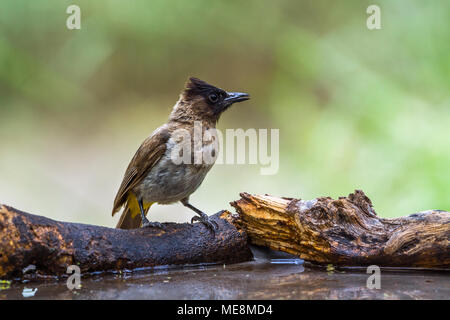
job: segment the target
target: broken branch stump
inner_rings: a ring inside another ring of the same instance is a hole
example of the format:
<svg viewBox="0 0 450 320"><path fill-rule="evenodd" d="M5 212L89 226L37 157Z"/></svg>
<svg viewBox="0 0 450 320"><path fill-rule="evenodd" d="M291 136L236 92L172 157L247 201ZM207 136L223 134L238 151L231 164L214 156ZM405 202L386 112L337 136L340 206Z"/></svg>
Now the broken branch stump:
<svg viewBox="0 0 450 320"><path fill-rule="evenodd" d="M23 269L31 265L36 267L35 277L56 276L65 275L68 265L78 265L83 273L87 272L130 269L168 265L175 265L209 263L234 263L252 260L252 254L248 246L245 233L236 229L228 220L232 214L225 212L215 214L212 218L219 226L219 230L214 234L201 223L189 224L163 223L165 229L151 228L126 230L76 223L60 222L47 218L23 212L4 205L0 205L0 278L24 278Z"/></svg>
<svg viewBox="0 0 450 320"><path fill-rule="evenodd" d="M309 201L241 193L241 199L231 203L239 214L234 223L244 229L251 243L294 254L311 262L319 264L334 264L340 266L358 266L377 265L381 267L408 267L450 269L450 212L431 210L393 219L384 219L377 216L368 197L360 189L346 197L335 200L329 197L318 198Z"/></svg>

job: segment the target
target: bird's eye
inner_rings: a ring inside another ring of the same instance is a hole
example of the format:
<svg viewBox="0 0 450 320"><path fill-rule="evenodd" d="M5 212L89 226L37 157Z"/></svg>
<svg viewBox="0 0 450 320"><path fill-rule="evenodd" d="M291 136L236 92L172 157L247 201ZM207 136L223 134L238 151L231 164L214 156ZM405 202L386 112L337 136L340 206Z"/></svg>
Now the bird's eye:
<svg viewBox="0 0 450 320"><path fill-rule="evenodd" d="M216 103L218 100L218 95L214 93L213 93L209 95L208 98L212 103Z"/></svg>

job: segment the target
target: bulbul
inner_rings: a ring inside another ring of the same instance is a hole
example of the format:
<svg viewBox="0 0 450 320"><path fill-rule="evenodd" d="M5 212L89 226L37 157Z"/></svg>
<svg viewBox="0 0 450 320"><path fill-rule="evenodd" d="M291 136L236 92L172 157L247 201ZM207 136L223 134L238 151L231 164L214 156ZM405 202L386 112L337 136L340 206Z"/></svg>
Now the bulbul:
<svg viewBox="0 0 450 320"><path fill-rule="evenodd" d="M228 92L191 76L187 81L186 85L172 111L167 122L155 130L141 145L135 154L127 168L122 182L115 198L112 212L112 216L123 207L123 212L116 228L129 229L143 227L163 227L160 223L150 221L145 217L151 205L155 203L162 204L171 204L179 201L198 215L191 218L191 223L197 220L216 231L217 225L209 220L209 216L189 203L189 197L200 185L215 161L174 161L174 154L182 156L184 149L180 148L180 132L189 133L192 140L195 135L194 130L196 125L201 124L202 130L214 129L222 113L234 103L250 99L249 94L237 92ZM218 145L211 139L206 139L201 142L200 148L207 152L218 153L218 150L211 149Z"/></svg>

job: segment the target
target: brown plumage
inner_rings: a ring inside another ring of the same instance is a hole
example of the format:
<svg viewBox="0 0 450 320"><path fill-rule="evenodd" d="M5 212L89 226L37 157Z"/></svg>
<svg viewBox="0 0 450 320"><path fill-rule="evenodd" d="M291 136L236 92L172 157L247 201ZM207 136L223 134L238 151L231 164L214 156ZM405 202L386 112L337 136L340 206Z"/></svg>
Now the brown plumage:
<svg viewBox="0 0 450 320"><path fill-rule="evenodd" d="M142 218L138 215L132 216L130 210L131 205L126 205L127 201L133 201L134 199L130 199L129 194L143 179L166 151L166 143L169 137L168 131L161 131L145 139L140 147L135 154L127 168L125 174L114 201L112 215L114 215L121 207L125 205L125 209L118 222L116 228L129 229L138 228L141 224ZM145 209L145 214L147 214L149 207Z"/></svg>
<svg viewBox="0 0 450 320"><path fill-rule="evenodd" d="M175 164L172 159L172 152L179 142L174 133L181 129L191 133L197 121L202 124L204 129L214 128L222 112L234 103L249 99L248 94L228 92L195 78L190 78L175 105L167 123L155 130L141 145L128 166L114 201L112 213L113 215L124 206L124 210L116 227L125 229L138 228L141 224L145 227L150 226L161 227L160 223L151 223L145 218L150 206L154 203L167 204L179 201L196 212L201 217L194 217L191 221L199 221L214 229L215 227L208 219L206 214L189 204L189 197L199 186L212 165L208 163L195 164L191 163ZM203 141L203 149L212 150L211 141ZM219 150L213 150L216 155Z"/></svg>

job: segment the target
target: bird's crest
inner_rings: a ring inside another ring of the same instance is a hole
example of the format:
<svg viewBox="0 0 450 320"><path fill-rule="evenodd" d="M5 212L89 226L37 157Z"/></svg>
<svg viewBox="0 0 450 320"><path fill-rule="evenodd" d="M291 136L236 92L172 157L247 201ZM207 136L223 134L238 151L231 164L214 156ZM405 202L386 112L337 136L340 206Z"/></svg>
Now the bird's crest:
<svg viewBox="0 0 450 320"><path fill-rule="evenodd" d="M205 95L212 91L223 91L223 90L212 85L204 81L194 77L190 77L186 83L185 88L182 93L185 97L193 97L199 95Z"/></svg>

